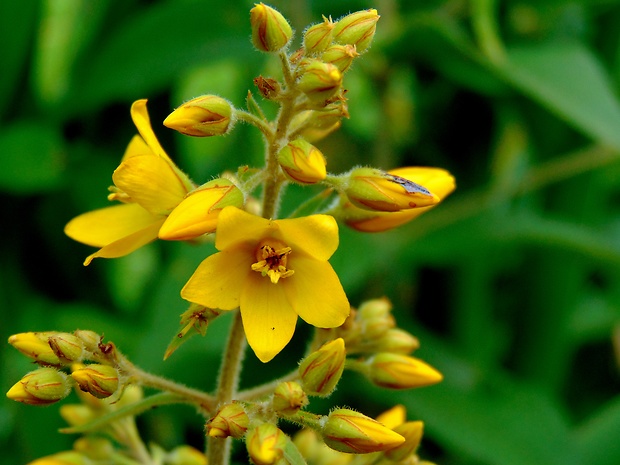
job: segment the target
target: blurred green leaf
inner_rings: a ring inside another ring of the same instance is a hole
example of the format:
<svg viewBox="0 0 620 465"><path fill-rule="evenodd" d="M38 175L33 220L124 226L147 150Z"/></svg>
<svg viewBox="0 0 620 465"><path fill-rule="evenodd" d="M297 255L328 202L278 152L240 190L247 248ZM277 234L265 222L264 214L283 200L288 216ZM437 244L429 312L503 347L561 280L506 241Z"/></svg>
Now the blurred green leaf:
<svg viewBox="0 0 620 465"><path fill-rule="evenodd" d="M616 398L603 407L602 409L581 425L576 430L573 438L578 449L583 457L583 463L589 465L615 465L620 463L620 448L617 441L620 428L620 398Z"/></svg>

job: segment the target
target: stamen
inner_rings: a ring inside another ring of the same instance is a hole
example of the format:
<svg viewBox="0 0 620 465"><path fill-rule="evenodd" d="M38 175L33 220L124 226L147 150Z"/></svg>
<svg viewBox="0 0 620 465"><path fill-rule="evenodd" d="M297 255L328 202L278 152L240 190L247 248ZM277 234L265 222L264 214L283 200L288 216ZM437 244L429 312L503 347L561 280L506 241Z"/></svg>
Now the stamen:
<svg viewBox="0 0 620 465"><path fill-rule="evenodd" d="M257 249L256 256L257 262L251 265L253 271L260 272L263 277L268 276L272 283L276 284L282 278L286 278L294 274L294 270L290 270L286 268L287 262L287 257L292 251L292 249L279 241L274 240L267 244L264 244Z"/></svg>

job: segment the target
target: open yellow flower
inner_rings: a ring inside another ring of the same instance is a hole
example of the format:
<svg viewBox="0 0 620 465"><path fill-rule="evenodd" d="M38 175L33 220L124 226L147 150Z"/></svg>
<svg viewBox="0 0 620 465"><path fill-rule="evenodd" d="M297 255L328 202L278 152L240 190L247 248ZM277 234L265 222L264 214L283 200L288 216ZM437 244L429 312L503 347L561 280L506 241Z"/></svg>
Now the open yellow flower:
<svg viewBox="0 0 620 465"><path fill-rule="evenodd" d="M220 214L217 227L215 245L220 252L210 256L202 262L181 292L182 298L206 307L227 310L240 308L247 340L259 359L264 362L269 361L285 347L293 335L298 315L309 324L323 329L340 326L349 314L350 307L337 275L327 261L338 247L338 230L336 221L329 215L316 215L292 219L270 220L255 216L234 207L225 207Z"/></svg>
<svg viewBox="0 0 620 465"><path fill-rule="evenodd" d="M101 249L86 258L84 264L88 265L95 257L112 258L121 257L156 239L160 228L169 214L195 186L189 179L172 161L162 148L152 129L146 106L145 99L134 102L131 108L131 115L140 135L134 136L127 148L120 165L113 174L114 186L110 188L109 200L119 200L122 204L96 210L80 215L69 222L65 228L65 233L75 240Z"/></svg>

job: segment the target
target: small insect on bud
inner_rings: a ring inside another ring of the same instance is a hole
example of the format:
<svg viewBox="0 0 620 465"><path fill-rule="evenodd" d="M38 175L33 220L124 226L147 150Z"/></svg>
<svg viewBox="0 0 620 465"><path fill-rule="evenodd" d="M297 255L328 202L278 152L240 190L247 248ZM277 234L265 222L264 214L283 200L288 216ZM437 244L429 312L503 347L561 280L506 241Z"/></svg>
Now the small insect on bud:
<svg viewBox="0 0 620 465"><path fill-rule="evenodd" d="M165 458L165 463L168 465L207 465L207 458L202 452L188 445L182 445L175 448L168 453Z"/></svg>
<svg viewBox="0 0 620 465"><path fill-rule="evenodd" d="M320 150L308 142L303 139L297 139L290 142L279 151L278 156L278 161L282 169L289 179L300 184L314 184L325 179L326 175L326 162L325 158Z"/></svg>
<svg viewBox="0 0 620 465"><path fill-rule="evenodd" d="M293 381L285 382L279 384L274 391L272 402L273 409L277 414L287 416L296 414L299 410L307 405L309 401L307 395L299 384Z"/></svg>
<svg viewBox="0 0 620 465"><path fill-rule="evenodd" d="M276 10L266 5L261 2L250 10L250 19L252 34L252 42L256 49L265 52L277 52L286 47L293 35L292 30L290 25L283 15Z"/></svg>
<svg viewBox="0 0 620 465"><path fill-rule="evenodd" d="M63 363L68 364L81 361L84 355L84 345L81 339L74 335L69 333L56 333L49 337L48 343L53 352Z"/></svg>
<svg viewBox="0 0 620 465"><path fill-rule="evenodd" d="M358 53L362 53L366 51L373 39L376 29L376 24L380 17L377 13L377 9L369 9L350 14L340 19L335 25L333 32L334 41L340 44L344 44L355 45Z"/></svg>
<svg viewBox="0 0 620 465"><path fill-rule="evenodd" d="M323 52L332 42L332 31L334 27L334 23L323 15L324 22L309 27L304 33L303 42L303 46L307 55L314 55Z"/></svg>
<svg viewBox="0 0 620 465"><path fill-rule="evenodd" d="M27 404L40 406L52 404L66 397L71 391L72 383L68 380L68 376L64 373L53 368L40 368L27 374L7 392L6 396L15 401Z"/></svg>
<svg viewBox="0 0 620 465"><path fill-rule="evenodd" d="M378 386L393 389L405 389L428 386L442 381L443 377L441 373L426 363L419 359L405 355L389 353L378 353L364 362L369 366L368 376L372 383Z"/></svg>
<svg viewBox="0 0 620 465"><path fill-rule="evenodd" d="M245 440L247 449L251 459L255 465L272 465L277 463L283 457L286 440L284 433L272 423L263 423L248 433Z"/></svg>
<svg viewBox="0 0 620 465"><path fill-rule="evenodd" d="M61 364L60 360L49 345L48 342L50 336L58 333L50 332L27 332L13 335L9 337L8 342L15 348L23 354L33 359L38 363L45 365L53 365L57 366Z"/></svg>
<svg viewBox="0 0 620 465"><path fill-rule="evenodd" d="M73 371L71 375L78 385L81 390L89 393L95 397L100 399L112 396L119 389L119 379L116 369L108 365L93 364L86 365Z"/></svg>
<svg viewBox="0 0 620 465"><path fill-rule="evenodd" d="M354 60L359 54L356 50L355 46L347 44L345 45L335 44L326 49L321 56L321 60L327 63L331 63L337 67L341 73L345 73L350 67Z"/></svg>
<svg viewBox="0 0 620 465"><path fill-rule="evenodd" d="M405 438L384 426L380 423L360 413L346 409L335 409L329 415L321 433L326 444L331 448L341 452L359 454L386 451L404 443Z"/></svg>
<svg viewBox="0 0 620 465"><path fill-rule="evenodd" d="M206 427L208 436L218 438L225 438L227 437L240 438L244 436L249 426L249 418L241 404L235 403L230 403L222 406L214 417L208 422Z"/></svg>
<svg viewBox="0 0 620 465"><path fill-rule="evenodd" d="M310 101L316 104L323 104L340 92L343 78L342 74L335 65L313 59L308 61L303 67L303 72L298 82L298 87L306 96Z"/></svg>
<svg viewBox="0 0 620 465"><path fill-rule="evenodd" d="M219 215L222 209L229 206L243 207L244 197L240 189L228 179L218 178L203 185L191 192L174 208L161 227L158 234L160 239L169 240L189 240L215 231Z"/></svg>
<svg viewBox="0 0 620 465"><path fill-rule="evenodd" d="M355 168L349 174L349 182L345 192L352 203L361 208L378 211L391 212L435 205L440 201L439 197L430 192L427 188L405 178L391 174L375 168Z"/></svg>
<svg viewBox="0 0 620 465"><path fill-rule="evenodd" d="M336 386L343 372L346 355L344 341L341 337L325 344L315 352L313 352L300 362L299 372L304 390L308 395L325 397L332 393Z"/></svg>
<svg viewBox="0 0 620 465"><path fill-rule="evenodd" d="M185 103L175 110L164 120L163 124L167 127L178 131L186 135L200 137L219 136L227 133L232 127L233 119L233 107L228 101L218 96L212 95L205 95L193 99Z"/></svg>

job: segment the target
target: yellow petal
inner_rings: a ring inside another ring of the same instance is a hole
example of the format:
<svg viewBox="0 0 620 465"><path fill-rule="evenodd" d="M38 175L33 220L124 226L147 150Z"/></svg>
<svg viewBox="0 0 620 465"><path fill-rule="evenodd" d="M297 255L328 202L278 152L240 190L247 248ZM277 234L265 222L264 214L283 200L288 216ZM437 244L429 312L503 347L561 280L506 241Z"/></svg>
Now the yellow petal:
<svg viewBox="0 0 620 465"><path fill-rule="evenodd" d="M163 159L147 155L134 156L123 162L115 171L113 175L113 180L116 186L125 192L137 203L150 212L156 214L167 214L180 203L187 193L184 183Z"/></svg>
<svg viewBox="0 0 620 465"><path fill-rule="evenodd" d="M122 161L124 161L134 156L145 155L157 156L144 141L141 136L135 135L131 140L127 147L123 156Z"/></svg>
<svg viewBox="0 0 620 465"><path fill-rule="evenodd" d="M241 295L240 309L243 321L244 330L249 344L259 359L264 363L269 361L287 345L293 335L297 319L297 315L289 303L281 285L273 283L256 273L249 276Z"/></svg>
<svg viewBox="0 0 620 465"><path fill-rule="evenodd" d="M296 313L306 322L316 327L325 328L333 328L341 325L349 314L350 310L350 305L338 277L328 262L305 257L294 257L292 253L289 261L290 267L296 272L280 284L284 289L288 299Z"/></svg>
<svg viewBox="0 0 620 465"><path fill-rule="evenodd" d="M157 221L143 229L109 244L87 257L84 263L86 267L95 258L116 258L124 256L156 239L159 229L163 223L164 218L157 219Z"/></svg>
<svg viewBox="0 0 620 465"><path fill-rule="evenodd" d="M386 411L382 413L378 416L376 418L377 421L392 430L398 426L402 425L406 420L406 408L401 404L399 404Z"/></svg>
<svg viewBox="0 0 620 465"><path fill-rule="evenodd" d="M251 265L254 258L253 254L246 250L242 249L229 252L220 252L207 257L199 266L181 291L181 295L183 299L211 308L216 308L224 310L232 310L239 306L241 292L250 274L257 274L251 270Z"/></svg>
<svg viewBox="0 0 620 465"><path fill-rule="evenodd" d="M407 179L423 186L437 196L442 200L455 189L455 181L453 176L447 171L441 168L423 167L404 167L387 171L389 173Z"/></svg>
<svg viewBox="0 0 620 465"><path fill-rule="evenodd" d="M123 204L104 208L85 213L71 220L65 227L64 231L67 236L79 242L96 247L102 247L146 228L155 222L159 222L161 218L150 213L137 204Z"/></svg>
<svg viewBox="0 0 620 465"><path fill-rule="evenodd" d="M155 154L164 159L169 163L173 163L168 156L159 142L153 131L147 109L147 99L142 99L134 102L131 108L131 116L133 121L141 136L146 143Z"/></svg>
<svg viewBox="0 0 620 465"><path fill-rule="evenodd" d="M223 209L219 216L215 245L218 250L227 250L245 244L251 247L256 247L261 239L268 237L274 237L282 240L279 234L277 222L270 220L251 214L232 206Z"/></svg>
<svg viewBox="0 0 620 465"><path fill-rule="evenodd" d="M311 216L291 219L277 220L284 242L293 249L293 253L301 251L318 260L328 260L336 250L339 242L338 229L337 223L333 217L326 215L313 215Z"/></svg>

